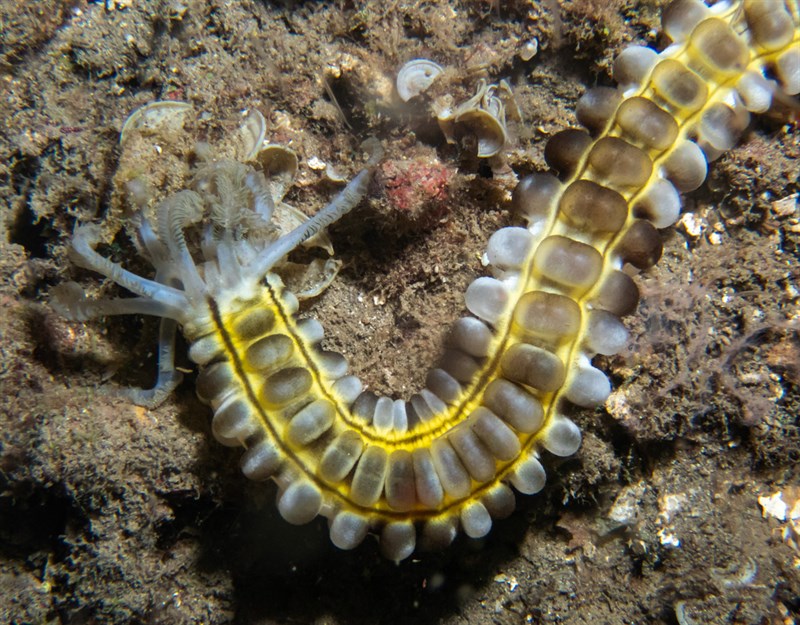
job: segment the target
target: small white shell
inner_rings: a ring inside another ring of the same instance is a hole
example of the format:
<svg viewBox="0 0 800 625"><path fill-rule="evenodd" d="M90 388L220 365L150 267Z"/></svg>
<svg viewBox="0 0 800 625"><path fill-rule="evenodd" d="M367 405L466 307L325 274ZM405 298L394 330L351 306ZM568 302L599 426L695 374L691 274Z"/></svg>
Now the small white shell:
<svg viewBox="0 0 800 625"><path fill-rule="evenodd" d="M405 64L399 71L396 81L396 85L399 96L403 101L407 101L425 91L443 71L443 68L434 62L426 59L413 59Z"/></svg>
<svg viewBox="0 0 800 625"><path fill-rule="evenodd" d="M239 134L241 142L241 152L239 156L246 162L254 160L258 156L263 144L266 134L266 121L262 113L256 109L250 109L239 129Z"/></svg>
<svg viewBox="0 0 800 625"><path fill-rule="evenodd" d="M184 114L194 108L190 103L170 100L152 102L137 108L124 122L120 135L120 144L124 145L132 133L139 131L154 132L159 126L176 121Z"/></svg>
<svg viewBox="0 0 800 625"><path fill-rule="evenodd" d="M298 168L298 157L294 151L284 146L275 144L269 144L262 147L253 158L259 164L267 180L272 197L276 203L280 202L294 182Z"/></svg>
<svg viewBox="0 0 800 625"><path fill-rule="evenodd" d="M326 290L335 279L343 265L342 261L334 259L327 259L315 258L310 263L304 264L285 261L276 267L276 271L283 281L292 291L300 302L316 297Z"/></svg>
<svg viewBox="0 0 800 625"><path fill-rule="evenodd" d="M338 171L329 163L325 167L325 175L326 179L332 182L339 183L343 183L347 182L347 177L343 174Z"/></svg>
<svg viewBox="0 0 800 625"><path fill-rule="evenodd" d="M523 62L530 61L538 52L539 48L539 44L538 39L532 37L532 39L524 43L519 50L518 55Z"/></svg>

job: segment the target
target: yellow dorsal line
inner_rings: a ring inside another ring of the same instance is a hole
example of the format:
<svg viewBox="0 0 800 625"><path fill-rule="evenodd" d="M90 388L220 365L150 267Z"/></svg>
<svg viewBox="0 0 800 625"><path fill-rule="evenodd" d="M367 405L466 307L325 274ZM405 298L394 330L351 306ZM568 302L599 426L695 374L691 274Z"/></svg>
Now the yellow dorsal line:
<svg viewBox="0 0 800 625"><path fill-rule="evenodd" d="M243 356L237 349L224 321L224 315L214 303L210 303L214 323L242 386L270 435L286 457L326 494L337 500L342 507L357 511L363 515L388 519L424 519L444 515L492 489L512 471L520 460L527 458L546 429L575 369L573 364L587 330L587 303L595 294L610 270L612 251L635 221L630 208L658 176L658 166L670 156L707 109L719 101L722 90L732 87L744 73L785 52L786 47L767 53L754 51L748 46L750 58L744 70L719 82L705 82L709 87L708 97L699 109L685 116L673 116L678 124L678 135L672 146L654 155L650 150L648 154L653 163L653 170L648 181L638 189L624 194L629 208L627 220L620 232L610 235L600 251L603 265L600 277L596 283L571 299L578 303L582 311L580 328L574 339L560 346L556 354L565 354L564 363L568 370L567 378L559 390L539 397L545 413L544 424L538 432L521 436L522 453L513 460L504 462L496 461L497 471L495 477L486 483L473 482L471 492L458 500L446 498L441 507L435 510L417 509L406 512L396 512L387 507L384 494L374 506L362 506L353 502L346 492L346 484L332 485L317 475L317 463L306 461L284 441L267 410L260 404L257 391L253 388L243 366ZM509 318L522 294L541 288L533 271L533 260L536 250L534 245L527 257L516 288L512 294L507 311L495 333L487 360L455 405L428 421L419 423L407 434L380 435L373 426L354 416L347 405L342 403L333 391L299 329L293 315L284 306L278 293L269 284L265 288L265 295L300 354L301 365L311 372L313 383L311 394L329 400L336 408L337 420L333 427L356 430L367 444L381 446L390 452L396 449L412 449L429 446L431 442L462 421L478 405L488 384L498 377L499 362L509 342L517 340ZM558 209L549 218L547 228L538 241L564 230ZM590 146L584 153L582 162L574 175L564 182L564 189L587 174ZM636 92L621 101L637 96L651 99L652 86L649 75ZM688 54L688 39L669 56L686 66L685 58ZM592 146L604 137L621 135L614 124L615 114L604 131L592 142ZM733 28L738 4L724 14L710 17L724 20ZM800 44L800 32L796 27L793 39L788 46Z"/></svg>

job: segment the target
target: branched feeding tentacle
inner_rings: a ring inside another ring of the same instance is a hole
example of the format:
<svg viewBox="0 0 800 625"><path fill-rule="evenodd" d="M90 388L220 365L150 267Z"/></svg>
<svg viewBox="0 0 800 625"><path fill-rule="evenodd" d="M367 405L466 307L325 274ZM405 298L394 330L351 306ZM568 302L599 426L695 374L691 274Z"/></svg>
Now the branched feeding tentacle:
<svg viewBox="0 0 800 625"><path fill-rule="evenodd" d="M169 251L172 261L177 264L182 285L190 300L194 303L198 302L206 293L206 288L198 272L197 267L190 253L185 239L184 228L200 221L203 215L203 198L197 193L190 190L185 190L177 193L161 202L158 208L158 230L161 241L165 243Z"/></svg>

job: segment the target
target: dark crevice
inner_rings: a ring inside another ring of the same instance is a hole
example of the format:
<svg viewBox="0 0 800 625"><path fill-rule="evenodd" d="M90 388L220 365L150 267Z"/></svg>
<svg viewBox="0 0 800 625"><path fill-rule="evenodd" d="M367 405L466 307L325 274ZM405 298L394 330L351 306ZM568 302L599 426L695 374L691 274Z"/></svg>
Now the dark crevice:
<svg viewBox="0 0 800 625"><path fill-rule="evenodd" d="M18 152L11 156L10 160L11 164L11 181L14 192L18 195L22 195L29 191L32 181L38 173L40 165L38 158L30 156L24 156Z"/></svg>
<svg viewBox="0 0 800 625"><path fill-rule="evenodd" d="M20 245L24 248L30 257L37 258L48 258L47 237L52 225L51 220L38 218L31 207L31 199L33 188L33 182L39 174L40 166L40 159L33 157L27 157L17 153L11 157L10 178L10 185L17 197L14 201L17 206L22 206L16 212L13 222L9 227L9 242Z"/></svg>
<svg viewBox="0 0 800 625"><path fill-rule="evenodd" d="M21 245L31 258L47 258L49 254L48 245L48 234L53 226L51 220L38 218L27 203L17 216L10 228L9 239L11 243Z"/></svg>
<svg viewBox="0 0 800 625"><path fill-rule="evenodd" d="M167 493L163 494L163 499L171 511L171 515L156 520L154 527L157 537L156 546L160 549L169 550L184 534L193 532L193 528L202 526L208 518L212 516L217 508L217 504L209 498L199 498L194 491L187 490Z"/></svg>
<svg viewBox="0 0 800 625"><path fill-rule="evenodd" d="M8 488L0 488L4 494L0 497L0 552L10 557L24 559L42 551L52 552L58 560L63 559L66 555L62 539L70 520L76 518L73 504L66 494L56 487L44 488L29 482L19 482ZM0 478L0 487L6 481Z"/></svg>

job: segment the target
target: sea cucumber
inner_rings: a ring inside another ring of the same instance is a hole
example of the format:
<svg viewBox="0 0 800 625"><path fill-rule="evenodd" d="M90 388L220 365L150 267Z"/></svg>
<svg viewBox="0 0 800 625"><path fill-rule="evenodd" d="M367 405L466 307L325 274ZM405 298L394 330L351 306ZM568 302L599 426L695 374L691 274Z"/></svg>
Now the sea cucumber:
<svg viewBox="0 0 800 625"><path fill-rule="evenodd" d="M140 278L96 253L94 226L80 226L73 239L73 259L137 294L136 298L87 302L76 284L63 285L56 293L55 306L72 319L120 313L151 314L163 317L159 383L145 402L171 389L179 378L172 365L172 336L178 324L191 345L189 357L201 367L196 393L213 408L213 435L224 444L245 447L241 471L253 480L273 479L279 487L278 508L288 522L302 524L321 514L330 519L331 540L341 549L355 548L370 531L379 533L382 552L393 561L405 559L421 544L440 547L452 541L460 527L470 538L486 535L495 519L511 514L516 503L511 486L525 495L539 492L546 482L540 451L568 457L580 447L581 431L564 415L572 406L602 405L611 390L606 375L590 363L593 354L614 354L624 346L627 332L620 318L635 311L639 291L623 265L644 269L657 262L662 248L658 229L671 225L680 213L680 194L697 188L705 179L708 162L733 146L752 112L764 112L775 99L800 93L800 9L781 0L721 2L710 8L696 0L677 0L664 13L664 31L675 42L661 53L635 46L621 53L613 68L620 87L591 89L578 104L577 117L587 130L568 129L550 139L545 159L560 175L538 174L520 180L512 204L527 226L501 229L490 238L487 253L493 275L472 282L464 299L471 314L454 323L439 367L429 372L425 388L406 401L373 395L349 374L344 357L319 349L323 328L317 321L296 319L298 301L272 270L300 242L349 212L365 194L373 164L361 172L329 206L294 231L279 238L248 234L244 224L269 223L273 202L258 172L222 163L208 170L200 185L163 201L156 226L138 216L139 248L157 269L154 280ZM196 262L183 229L203 218L206 224L201 243L203 262ZM229 202L232 187L240 190L238 204Z"/></svg>

